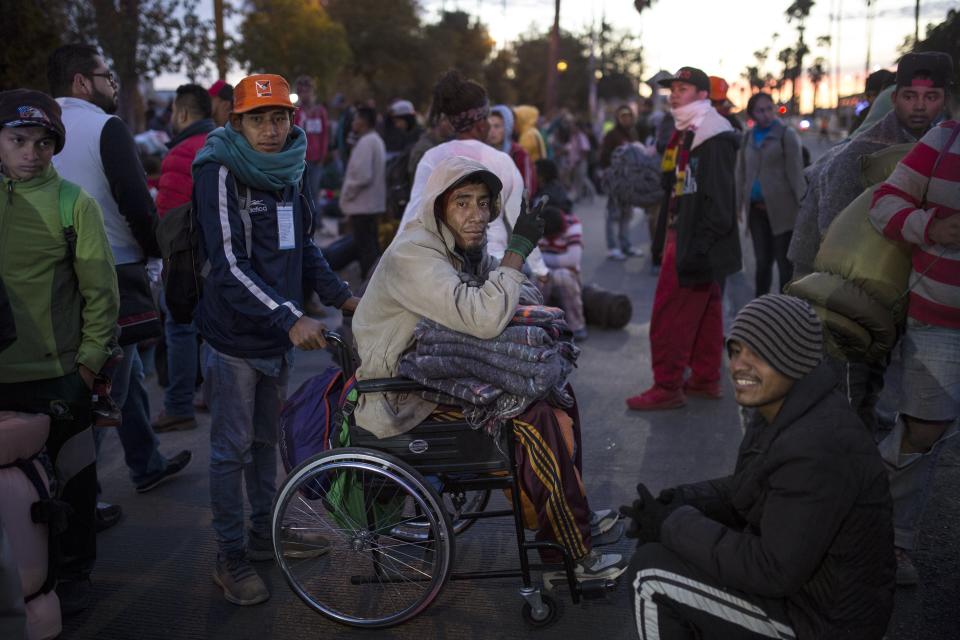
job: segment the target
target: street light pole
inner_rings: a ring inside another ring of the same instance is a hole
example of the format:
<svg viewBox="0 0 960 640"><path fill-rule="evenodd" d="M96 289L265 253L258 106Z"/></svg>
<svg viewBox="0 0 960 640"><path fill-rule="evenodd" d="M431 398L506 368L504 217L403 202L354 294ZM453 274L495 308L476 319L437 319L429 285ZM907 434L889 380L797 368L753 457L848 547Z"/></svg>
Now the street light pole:
<svg viewBox="0 0 960 640"><path fill-rule="evenodd" d="M555 13L553 26L549 40L547 78L546 87L546 115L552 117L556 110L557 106L557 65L559 54L559 28L560 0L555 0Z"/></svg>

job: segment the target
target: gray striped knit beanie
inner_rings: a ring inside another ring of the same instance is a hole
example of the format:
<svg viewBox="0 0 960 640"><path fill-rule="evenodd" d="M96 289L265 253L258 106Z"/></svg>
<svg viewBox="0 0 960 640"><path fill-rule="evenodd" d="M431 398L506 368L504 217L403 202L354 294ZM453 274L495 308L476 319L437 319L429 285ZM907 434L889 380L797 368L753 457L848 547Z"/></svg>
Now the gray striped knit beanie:
<svg viewBox="0 0 960 640"><path fill-rule="evenodd" d="M823 339L821 322L812 308L807 302L792 296L777 294L767 294L750 302L737 314L728 337L727 344L733 340L743 343L781 374L793 379L800 379L812 371L821 361L823 354Z"/></svg>

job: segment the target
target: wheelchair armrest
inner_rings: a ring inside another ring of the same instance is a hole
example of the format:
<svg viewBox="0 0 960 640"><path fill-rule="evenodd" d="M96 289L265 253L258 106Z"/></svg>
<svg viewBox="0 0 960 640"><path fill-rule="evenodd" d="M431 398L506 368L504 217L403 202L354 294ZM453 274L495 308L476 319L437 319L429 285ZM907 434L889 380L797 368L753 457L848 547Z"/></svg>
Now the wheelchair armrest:
<svg viewBox="0 0 960 640"><path fill-rule="evenodd" d="M383 392L408 392L425 390L428 388L413 380L405 378L398 377L396 378L391 378L369 379L357 381L355 388L359 394Z"/></svg>

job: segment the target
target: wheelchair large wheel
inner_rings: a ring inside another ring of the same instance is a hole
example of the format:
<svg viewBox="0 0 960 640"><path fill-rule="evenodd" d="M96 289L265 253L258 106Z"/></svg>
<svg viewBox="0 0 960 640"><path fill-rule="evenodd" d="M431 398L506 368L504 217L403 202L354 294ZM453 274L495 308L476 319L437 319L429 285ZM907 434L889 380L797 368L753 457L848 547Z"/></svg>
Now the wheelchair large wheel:
<svg viewBox="0 0 960 640"><path fill-rule="evenodd" d="M413 468L393 456L362 448L342 448L316 455L293 470L279 491L272 518L274 550L278 565L292 590L310 607L334 621L358 627L381 628L403 623L425 610L441 591L449 575L454 556L454 537L449 515L435 489ZM405 540L394 534L395 528L413 524L425 534L418 540Z"/></svg>
<svg viewBox="0 0 960 640"><path fill-rule="evenodd" d="M441 495L451 521L454 535L461 535L475 523L477 519L460 519L460 513L476 513L484 511L490 499L491 494L490 490L481 490L479 491L453 492L444 491ZM393 528L393 534L406 541L414 542L426 539L430 534L425 521L412 521Z"/></svg>

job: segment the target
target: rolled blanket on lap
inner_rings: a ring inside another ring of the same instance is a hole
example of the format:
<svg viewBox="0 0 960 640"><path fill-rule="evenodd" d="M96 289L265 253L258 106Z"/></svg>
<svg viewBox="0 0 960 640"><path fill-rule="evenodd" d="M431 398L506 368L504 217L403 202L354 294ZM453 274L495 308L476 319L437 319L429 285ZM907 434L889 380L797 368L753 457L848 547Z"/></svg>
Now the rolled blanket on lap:
<svg viewBox="0 0 960 640"><path fill-rule="evenodd" d="M491 403L504 393L504 390L481 380L461 377L433 378L425 374L418 365L414 354L408 354L401 358L399 369L400 375L436 390L446 395L474 405L487 405Z"/></svg>
<svg viewBox="0 0 960 640"><path fill-rule="evenodd" d="M518 306L511 321L511 324L540 326L551 325L555 323L564 321L564 313L561 308L542 305L526 305L524 306Z"/></svg>
<svg viewBox="0 0 960 640"><path fill-rule="evenodd" d="M568 407L573 405L573 398L565 389L566 379L573 368L580 351L568 338L571 334L560 308L537 305L522 305L517 308L510 325L496 338L485 340L457 332L429 320L421 319L414 332L417 348L401 357L399 374L428 387L420 396L439 404L458 404L463 408L464 416L471 425L484 428L491 434L497 433L503 421L518 416L537 400L545 399L554 406Z"/></svg>
<svg viewBox="0 0 960 640"><path fill-rule="evenodd" d="M557 355L535 367L535 372L531 374L522 374L491 365L472 357L422 355L418 353L415 357L417 367L422 374L433 380L467 374L497 386L510 394L535 398L541 398L553 388L564 381L573 365Z"/></svg>
<svg viewBox="0 0 960 640"><path fill-rule="evenodd" d="M544 347L552 346L557 342L543 327L527 326L507 327L501 335L492 340L485 340L439 327L426 327L422 321L415 330L414 335L418 345L453 344L468 346L473 349L499 353L510 357L533 362L543 361L544 357Z"/></svg>
<svg viewBox="0 0 960 640"><path fill-rule="evenodd" d="M538 360L518 358L505 354L478 348L469 345L452 343L428 344L417 344L416 355L423 356L458 357L474 359L502 370L529 377L541 375L545 364L559 357L559 352L558 348L539 349Z"/></svg>

